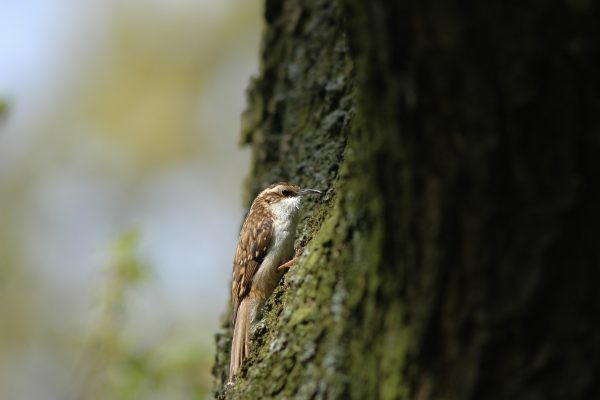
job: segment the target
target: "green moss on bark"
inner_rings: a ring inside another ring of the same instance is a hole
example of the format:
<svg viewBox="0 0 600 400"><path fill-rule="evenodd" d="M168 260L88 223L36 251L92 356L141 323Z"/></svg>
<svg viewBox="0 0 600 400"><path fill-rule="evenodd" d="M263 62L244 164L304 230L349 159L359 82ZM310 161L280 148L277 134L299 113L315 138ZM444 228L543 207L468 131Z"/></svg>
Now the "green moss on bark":
<svg viewBox="0 0 600 400"><path fill-rule="evenodd" d="M353 64L349 56L338 3L323 0L307 2L302 1L268 2L266 8L267 27L263 39L261 74L252 81L248 93L248 107L243 117L242 142L253 146L253 159L246 199L248 204L258 191L274 181L289 180L304 186L328 190L322 200L309 199L303 206L296 247L304 249L300 262L290 271L264 307L261 318L251 332L252 352L233 388L224 391L230 341L229 325L217 338L218 354L214 372L217 377L217 394L227 398L252 399L269 397L306 398L340 397L346 390L347 384L340 377L344 353L337 345L344 340L342 327L345 296L340 267L332 264L340 258L339 249L332 253L339 219L336 209L336 184L354 114Z"/></svg>

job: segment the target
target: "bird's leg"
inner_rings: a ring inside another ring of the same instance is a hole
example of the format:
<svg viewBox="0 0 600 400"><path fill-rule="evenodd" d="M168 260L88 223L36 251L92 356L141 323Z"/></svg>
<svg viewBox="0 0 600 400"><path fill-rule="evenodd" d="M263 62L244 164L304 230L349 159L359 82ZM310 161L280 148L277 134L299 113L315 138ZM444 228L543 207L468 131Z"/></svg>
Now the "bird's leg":
<svg viewBox="0 0 600 400"><path fill-rule="evenodd" d="M292 258L292 259L281 265L276 269L279 271L284 270L288 270L294 266L296 259L296 257Z"/></svg>
<svg viewBox="0 0 600 400"><path fill-rule="evenodd" d="M303 253L305 248L301 247L303 248L298 249L292 259L281 265L277 268L278 271L291 269L295 264L296 262Z"/></svg>

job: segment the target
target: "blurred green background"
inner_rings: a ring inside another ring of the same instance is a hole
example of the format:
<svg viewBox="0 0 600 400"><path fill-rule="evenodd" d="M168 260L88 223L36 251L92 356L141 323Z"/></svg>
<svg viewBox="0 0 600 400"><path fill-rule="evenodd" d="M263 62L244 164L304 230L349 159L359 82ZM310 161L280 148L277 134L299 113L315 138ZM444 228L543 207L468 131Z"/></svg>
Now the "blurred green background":
<svg viewBox="0 0 600 400"><path fill-rule="evenodd" d="M0 399L185 399L210 397L213 336L228 300L231 260L242 216L241 187L250 156L237 146L244 91L250 76L257 70L261 24L261 2L242 0L26 0L0 2Z"/></svg>

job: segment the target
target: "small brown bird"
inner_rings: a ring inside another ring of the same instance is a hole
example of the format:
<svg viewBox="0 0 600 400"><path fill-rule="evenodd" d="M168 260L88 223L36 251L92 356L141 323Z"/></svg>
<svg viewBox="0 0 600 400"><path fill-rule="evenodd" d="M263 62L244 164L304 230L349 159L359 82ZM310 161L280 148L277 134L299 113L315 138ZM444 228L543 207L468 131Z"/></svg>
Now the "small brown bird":
<svg viewBox="0 0 600 400"><path fill-rule="evenodd" d="M248 346L250 325L256 317L257 312L274 290L284 271L293 265L293 248L299 207L303 196L309 194L320 194L320 191L313 189L302 189L296 185L284 182L271 185L262 191L253 202L241 230L233 263L232 297L233 303L233 318L234 328L231 352L229 379L230 384L250 351Z"/></svg>

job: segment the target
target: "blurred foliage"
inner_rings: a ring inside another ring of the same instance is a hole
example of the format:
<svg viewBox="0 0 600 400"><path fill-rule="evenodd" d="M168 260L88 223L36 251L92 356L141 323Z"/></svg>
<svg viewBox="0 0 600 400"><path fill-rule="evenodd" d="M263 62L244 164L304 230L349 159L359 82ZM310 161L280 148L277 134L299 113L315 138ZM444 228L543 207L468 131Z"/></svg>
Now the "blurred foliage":
<svg viewBox="0 0 600 400"><path fill-rule="evenodd" d="M239 210L221 199L237 199L247 159L234 149L246 80L256 68L260 30L260 1L183 0L174 2L132 0L77 2L54 0L50 2L14 3L0 16L6 27L7 65L0 86L0 316L0 399L71 398L73 390L83 398L203 398L209 385L213 348L209 338L222 304L206 294L206 276L226 279L214 254L204 256L203 263L181 261L183 252L205 237L214 237L214 226L196 224L193 229L181 221L217 206L234 220ZM153 242L151 251L140 247L140 233L133 229L124 233L110 246L111 259L105 262L105 242L131 224L142 225ZM209 197L195 187L184 192L192 175L201 188L216 188ZM145 333L144 322L167 328ZM162 294L160 308L151 297L141 293ZM187 246L161 240L164 236L175 237ZM199 296L190 293L189 282L197 283ZM177 286L181 275L188 277L183 291ZM219 245L229 250L230 244L220 240ZM151 259L157 274L146 264Z"/></svg>
<svg viewBox="0 0 600 400"><path fill-rule="evenodd" d="M40 325L40 321L37 317L35 308L32 303L32 292L23 292L23 288L33 286L28 277L20 270L13 267L20 262L14 253L4 252L3 249L14 242L0 233L0 286L0 318L1 322L0 335L0 367L5 357L10 358L9 354L24 343Z"/></svg>
<svg viewBox="0 0 600 400"><path fill-rule="evenodd" d="M7 111L8 107L8 105L6 101L0 98L0 121L3 119Z"/></svg>
<svg viewBox="0 0 600 400"><path fill-rule="evenodd" d="M144 283L150 276L150 267L140 259L137 251L141 235L137 229L130 229L122 234L114 243L112 261L106 266L107 280L100 296L100 317L97 325L92 331L81 362L81 386L78 391L80 399L184 399L203 398L207 396L211 381L209 370L212 359L210 352L195 342L189 343L184 339L175 335L163 339L151 346L140 346L130 340L124 332L124 327L127 320L126 298L129 290Z"/></svg>
<svg viewBox="0 0 600 400"><path fill-rule="evenodd" d="M166 12L161 8L146 8L142 14L137 7L123 7L115 17L112 38L113 47L101 71L97 71L94 84L82 92L79 107L75 114L96 132L100 133L116 143L132 157L132 161L146 171L152 170L193 155L199 150L206 153L209 149L208 143L203 142L197 130L210 127L199 126L208 117L202 114L198 100L198 93L206 92L231 48L240 41L239 34L258 21L247 17L256 13L257 3L252 0L237 3L232 11L213 19L206 17L202 24L198 23L197 14L209 14L208 10L200 3L191 2L183 8Z"/></svg>

